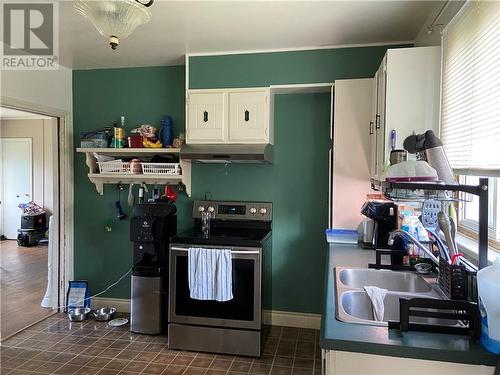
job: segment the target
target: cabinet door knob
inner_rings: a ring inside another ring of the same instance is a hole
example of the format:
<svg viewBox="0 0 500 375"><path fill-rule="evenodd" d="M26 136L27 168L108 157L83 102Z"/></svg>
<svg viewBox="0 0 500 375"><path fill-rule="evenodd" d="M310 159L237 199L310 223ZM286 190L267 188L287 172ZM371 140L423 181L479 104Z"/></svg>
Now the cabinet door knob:
<svg viewBox="0 0 500 375"><path fill-rule="evenodd" d="M374 122L372 121L370 121L369 126L369 134L372 135L374 134Z"/></svg>
<svg viewBox="0 0 500 375"><path fill-rule="evenodd" d="M249 120L249 111L247 110L245 110L244 117L246 122L250 121Z"/></svg>
<svg viewBox="0 0 500 375"><path fill-rule="evenodd" d="M207 111L204 111L203 116L203 120L204 122L208 122L209 117L208 117L209 115Z"/></svg>
<svg viewBox="0 0 500 375"><path fill-rule="evenodd" d="M378 129L380 129L380 115L378 114L376 114L375 128Z"/></svg>

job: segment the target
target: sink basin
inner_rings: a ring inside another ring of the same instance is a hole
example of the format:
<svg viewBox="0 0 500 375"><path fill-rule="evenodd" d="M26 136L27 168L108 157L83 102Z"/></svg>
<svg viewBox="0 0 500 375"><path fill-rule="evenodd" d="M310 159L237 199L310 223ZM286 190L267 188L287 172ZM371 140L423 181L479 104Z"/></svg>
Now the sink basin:
<svg viewBox="0 0 500 375"><path fill-rule="evenodd" d="M399 302L399 298L409 298L422 297L422 294L412 294L406 293L388 292L384 300L384 308L385 308L383 321L375 321L373 317L372 306L371 302L366 292L360 290L358 291L346 291L341 293L338 299L339 302L338 307L337 316L339 320L352 323L386 326L388 321L399 321L399 311L400 307ZM457 326L461 324L458 320L443 319L423 317L411 317L410 322L436 325ZM438 311L435 309L421 309L427 311Z"/></svg>
<svg viewBox="0 0 500 375"><path fill-rule="evenodd" d="M351 269L345 268L338 271L337 281L350 288L358 288L362 289L365 286L373 286L386 289L389 291L414 293L417 292L427 293L432 291L432 286L419 276L410 272L402 272L396 271L355 268Z"/></svg>

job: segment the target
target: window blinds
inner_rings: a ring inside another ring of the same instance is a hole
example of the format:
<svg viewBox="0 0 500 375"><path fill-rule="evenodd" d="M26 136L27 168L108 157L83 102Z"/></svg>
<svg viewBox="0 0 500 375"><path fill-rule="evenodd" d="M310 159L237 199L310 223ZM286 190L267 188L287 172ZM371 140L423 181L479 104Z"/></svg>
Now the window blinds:
<svg viewBox="0 0 500 375"><path fill-rule="evenodd" d="M442 102L441 111L441 136L450 164L458 173L500 176L500 1L468 1L443 32L442 44L443 48Z"/></svg>

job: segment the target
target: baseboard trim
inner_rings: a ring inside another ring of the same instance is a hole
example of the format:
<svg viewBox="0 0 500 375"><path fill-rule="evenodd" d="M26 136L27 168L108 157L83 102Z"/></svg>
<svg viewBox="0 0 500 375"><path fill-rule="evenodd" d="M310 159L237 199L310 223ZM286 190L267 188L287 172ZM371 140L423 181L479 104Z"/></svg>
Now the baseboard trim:
<svg viewBox="0 0 500 375"><path fill-rule="evenodd" d="M264 323L274 325L291 327L315 329L319 329L321 322L321 315L317 314L292 312L273 310L264 310L263 315ZM130 313L130 299L122 299L98 297L92 299L92 308L98 308L111 306L116 308L118 312Z"/></svg>
<svg viewBox="0 0 500 375"><path fill-rule="evenodd" d="M131 310L130 305L130 299L105 298L103 297L95 297L97 298L92 298L91 303L91 307L94 309L105 307L114 307L119 312L126 313L130 313Z"/></svg>
<svg viewBox="0 0 500 375"><path fill-rule="evenodd" d="M265 323L273 325L282 326L313 329L320 329L321 321L321 314L302 313L285 311L269 310L264 310L264 316L263 318Z"/></svg>

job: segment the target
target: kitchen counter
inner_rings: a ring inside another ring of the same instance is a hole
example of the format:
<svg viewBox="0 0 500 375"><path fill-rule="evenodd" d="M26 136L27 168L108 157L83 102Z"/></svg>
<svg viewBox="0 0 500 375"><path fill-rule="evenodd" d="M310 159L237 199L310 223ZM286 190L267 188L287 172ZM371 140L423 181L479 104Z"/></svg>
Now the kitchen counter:
<svg viewBox="0 0 500 375"><path fill-rule="evenodd" d="M390 331L385 327L356 324L343 322L336 319L336 297L334 268L337 266L366 268L368 264L375 261L375 252L371 250L364 250L355 245L330 244L327 260L324 310L322 316L320 339L320 345L322 349L390 356L480 365L495 366L499 357L483 349L479 342L473 341L465 336L420 332L401 332L394 330Z"/></svg>

